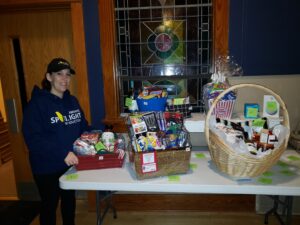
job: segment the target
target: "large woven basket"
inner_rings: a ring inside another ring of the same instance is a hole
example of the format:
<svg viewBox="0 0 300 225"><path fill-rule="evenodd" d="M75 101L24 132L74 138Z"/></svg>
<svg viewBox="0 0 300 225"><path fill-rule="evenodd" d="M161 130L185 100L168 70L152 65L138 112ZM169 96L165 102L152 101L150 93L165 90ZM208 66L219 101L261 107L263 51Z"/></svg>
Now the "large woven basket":
<svg viewBox="0 0 300 225"><path fill-rule="evenodd" d="M282 154L285 150L288 144L289 134L287 136L279 147L275 149L271 150L270 154L268 154L263 157L259 158L255 158L250 155L242 154L238 152L233 149L219 136L212 131L209 126L210 122L210 118L213 110L216 105L221 98L227 93L234 90L241 88L253 88L262 90L275 97L280 105L280 110L283 117L283 121L282 124L289 129L289 118L287 110L285 105L280 96L271 90L263 86L255 84L239 84L230 87L224 91L216 98L208 112L206 116L206 125L205 130L206 140L208 144L209 150L212 160L215 164L219 170L231 176L236 177L255 177L260 175L265 172L277 162Z"/></svg>
<svg viewBox="0 0 300 225"><path fill-rule="evenodd" d="M175 149L169 150L155 151L156 155L157 171L153 172L143 173L142 168L143 168L142 157L143 153L144 154L148 152L131 152L131 161L133 161L134 167L136 173L137 179L144 179L156 177L187 173L189 169L189 164L191 155L191 151L189 147L185 148L187 149Z"/></svg>
<svg viewBox="0 0 300 225"><path fill-rule="evenodd" d="M289 142L290 145L296 149L294 150L300 151L300 121L297 125L295 130L291 131Z"/></svg>

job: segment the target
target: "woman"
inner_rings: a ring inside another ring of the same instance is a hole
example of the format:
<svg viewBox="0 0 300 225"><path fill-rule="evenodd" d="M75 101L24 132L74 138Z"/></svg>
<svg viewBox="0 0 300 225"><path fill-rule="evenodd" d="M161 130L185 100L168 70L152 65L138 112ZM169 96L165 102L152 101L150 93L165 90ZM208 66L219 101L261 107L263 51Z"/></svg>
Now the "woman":
<svg viewBox="0 0 300 225"><path fill-rule="evenodd" d="M32 172L41 197L40 225L56 225L56 209L60 198L61 202L61 212L64 225L74 225L75 215L75 207L76 203L74 190L62 190L59 186L59 178L69 167L78 163L78 158L73 152L73 142L85 131L89 129L86 119L77 99L71 95L68 89L70 84L71 75L76 73L71 67L68 61L62 58L54 58L48 65L44 80L42 82L42 89L36 86L33 89L31 98L24 112L22 129L25 140L29 150L29 156Z"/></svg>

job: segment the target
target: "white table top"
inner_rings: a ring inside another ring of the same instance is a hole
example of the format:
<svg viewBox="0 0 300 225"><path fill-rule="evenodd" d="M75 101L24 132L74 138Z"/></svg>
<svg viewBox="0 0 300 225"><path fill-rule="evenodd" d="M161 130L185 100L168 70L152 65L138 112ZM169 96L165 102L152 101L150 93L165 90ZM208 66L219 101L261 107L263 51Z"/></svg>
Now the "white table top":
<svg viewBox="0 0 300 225"><path fill-rule="evenodd" d="M88 170L76 171L73 167L60 178L60 185L62 189L85 190L103 190L118 191L141 192L179 193L219 194L243 194L300 196L300 154L292 150L288 150L282 155L281 160L266 173L258 177L250 179L240 179L232 178L219 172L211 160L209 153L205 151L192 151L190 166L191 168L187 174L154 178L142 180L137 180L129 162L124 162L123 168L104 169L94 170Z"/></svg>

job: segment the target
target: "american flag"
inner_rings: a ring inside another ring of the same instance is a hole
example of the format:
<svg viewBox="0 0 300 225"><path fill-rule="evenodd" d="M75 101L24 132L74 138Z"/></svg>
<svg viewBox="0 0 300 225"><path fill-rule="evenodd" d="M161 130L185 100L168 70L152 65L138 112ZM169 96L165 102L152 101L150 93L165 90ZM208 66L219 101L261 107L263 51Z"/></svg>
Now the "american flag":
<svg viewBox="0 0 300 225"><path fill-rule="evenodd" d="M214 109L213 110L212 115L216 115L217 118L226 119L230 119L231 117L232 112L233 112L235 100L220 100L216 105ZM210 108L212 104L214 100L214 99L210 99L209 102L209 106Z"/></svg>

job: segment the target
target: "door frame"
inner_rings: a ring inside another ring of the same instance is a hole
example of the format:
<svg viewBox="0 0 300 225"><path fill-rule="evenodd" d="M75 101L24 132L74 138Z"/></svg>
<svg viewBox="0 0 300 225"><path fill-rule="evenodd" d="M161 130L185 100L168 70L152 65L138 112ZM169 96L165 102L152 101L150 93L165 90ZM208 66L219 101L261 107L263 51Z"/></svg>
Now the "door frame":
<svg viewBox="0 0 300 225"><path fill-rule="evenodd" d="M82 0L13 0L15 1L7 0L2 0L0 3L0 11L6 12L9 10L13 11L27 9L37 8L42 10L44 9L51 8L55 9L56 7L59 8L63 6L66 7L66 6L70 8L71 15L72 31L73 41L74 57L74 66L78 75L76 77L78 85L77 90L77 97L81 105L85 112L86 118L89 122L91 121L89 96L88 83L88 78L86 56L85 36L84 29L83 6Z"/></svg>
<svg viewBox="0 0 300 225"><path fill-rule="evenodd" d="M90 110L87 67L86 56L85 36L84 29L83 9L82 0L15 0L13 1L9 0L1 0L0 5L0 13L30 11L33 9L36 11L55 10L59 10L62 8L66 8L70 9L72 37L73 45L74 59L72 63L75 68L76 72L76 79L77 83L76 90L76 95L80 104L83 109L85 113L86 118L90 123L91 119ZM31 178L25 178L17 175L15 170L15 177L16 183L31 182ZM20 195L21 191L18 191L18 195ZM17 190L21 188L17 186ZM12 133L12 132L9 128L9 132ZM14 162L15 160L14 156L13 158ZM5 100L5 96L3 96Z"/></svg>

